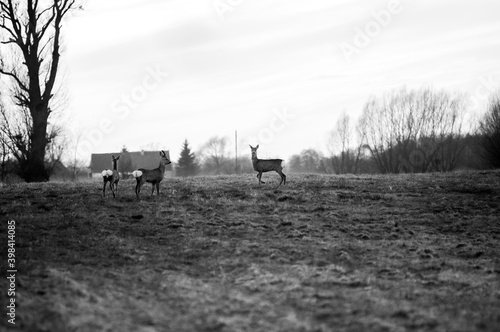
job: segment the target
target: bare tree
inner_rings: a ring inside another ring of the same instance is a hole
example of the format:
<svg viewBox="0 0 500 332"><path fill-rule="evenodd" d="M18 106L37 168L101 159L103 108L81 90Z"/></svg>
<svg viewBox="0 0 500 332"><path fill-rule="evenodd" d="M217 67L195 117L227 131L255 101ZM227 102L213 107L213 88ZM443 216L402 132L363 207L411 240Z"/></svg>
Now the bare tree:
<svg viewBox="0 0 500 332"><path fill-rule="evenodd" d="M352 132L350 124L350 116L344 113L338 121L337 120L336 126L330 135L330 144L332 152L332 159L331 157L332 165L338 174L345 174L346 172L347 164L350 158L349 157L350 143L352 136ZM338 155L335 155L337 151Z"/></svg>
<svg viewBox="0 0 500 332"><path fill-rule="evenodd" d="M293 172L297 172L297 173L305 171L304 170L302 164L301 156L297 154L291 156L289 161L288 164L289 169Z"/></svg>
<svg viewBox="0 0 500 332"><path fill-rule="evenodd" d="M367 146L382 173L445 171L455 168L467 141L463 139L464 133L463 127L466 105L464 96L450 94L444 91L435 91L429 88L409 91L405 88L393 91L381 98L372 97L365 105L362 117L359 125L360 129L367 142Z"/></svg>
<svg viewBox="0 0 500 332"><path fill-rule="evenodd" d="M331 166L336 174L357 173L360 159L362 151L363 139L362 133L358 130L359 141L356 148L352 147L352 142L354 138L353 128L352 128L350 116L344 113L337 122L335 127L330 134L329 141L331 156L329 159Z"/></svg>
<svg viewBox="0 0 500 332"><path fill-rule="evenodd" d="M305 173L327 173L327 170L324 164L324 159L321 153L313 149L305 149L299 154L291 156L289 161L287 164L291 171L298 173L300 172Z"/></svg>
<svg viewBox="0 0 500 332"><path fill-rule="evenodd" d="M69 143L67 137L63 133L63 128L59 126L50 126L48 130L47 139L46 153L45 160L45 168L48 176L52 175L56 165L62 163L63 156L66 151L67 147Z"/></svg>
<svg viewBox="0 0 500 332"><path fill-rule="evenodd" d="M226 172L226 166L228 166L229 160L227 156L228 154L227 149L229 138L225 137L214 136L209 139L202 147L199 153L197 154L202 156L203 164L206 172L214 173L218 175L219 174Z"/></svg>
<svg viewBox="0 0 500 332"><path fill-rule="evenodd" d="M78 149L83 133L82 131L78 130L73 134L73 138L70 143L71 147L69 153L71 153L70 158L69 156L68 166L70 170L71 175L71 179L72 181L76 181L79 171L85 164L83 161L78 158Z"/></svg>
<svg viewBox="0 0 500 332"><path fill-rule="evenodd" d="M367 142L366 146L369 150L379 169L383 173L390 172L394 170L392 166L392 156L390 153L393 147L393 141L391 134L391 128L388 128L388 120L386 115L387 107L383 102L378 100L374 97L371 97L365 104L362 116L359 121L359 126L361 130L366 138Z"/></svg>
<svg viewBox="0 0 500 332"><path fill-rule="evenodd" d="M163 144L159 142L148 142L150 143L140 146L140 149L146 151L160 151L165 148L163 148Z"/></svg>
<svg viewBox="0 0 500 332"><path fill-rule="evenodd" d="M0 74L5 77L10 79L10 95L17 110L16 114L8 114L2 111L2 130L9 139L9 146L20 165L21 175L28 182L49 180L49 171L45 165L45 158L47 151L47 147L51 139L48 120L53 108L53 100L60 57L61 30L63 19L69 12L76 8L76 0L60 0L46 1L30 0L24 1L0 0L0 41L1 45Z"/></svg>

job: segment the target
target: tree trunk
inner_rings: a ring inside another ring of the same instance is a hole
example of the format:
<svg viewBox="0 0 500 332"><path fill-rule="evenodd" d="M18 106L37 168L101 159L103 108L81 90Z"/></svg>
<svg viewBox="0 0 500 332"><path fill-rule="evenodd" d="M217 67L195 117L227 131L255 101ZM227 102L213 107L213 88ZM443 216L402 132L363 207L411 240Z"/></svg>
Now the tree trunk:
<svg viewBox="0 0 500 332"><path fill-rule="evenodd" d="M33 121L33 130L31 138L31 149L30 154L28 157L27 164L22 170L24 176L22 177L28 182L41 182L49 180L49 175L45 165L45 154L47 142L46 131L47 133L48 113L47 106L42 106L32 110L31 113Z"/></svg>

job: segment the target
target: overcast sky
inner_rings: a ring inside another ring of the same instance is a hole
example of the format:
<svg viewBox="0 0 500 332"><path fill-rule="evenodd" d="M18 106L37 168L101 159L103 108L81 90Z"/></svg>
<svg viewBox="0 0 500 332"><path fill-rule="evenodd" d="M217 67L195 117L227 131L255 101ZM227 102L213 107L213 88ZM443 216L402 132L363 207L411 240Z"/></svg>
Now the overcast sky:
<svg viewBox="0 0 500 332"><path fill-rule="evenodd" d="M116 152L124 146L133 151L154 146L170 150L173 161L178 159L182 142L187 139L195 151L212 136L229 136L231 144L228 151L234 154L234 131L238 130L239 154L250 158L249 144L260 144L259 157L288 157L307 148L315 148L327 154L326 139L343 111L357 120L368 97L382 94L404 85L410 88L427 86L470 94L475 109L493 87L500 86L500 2L492 0L389 1L369 0L129 0L87 0L85 8L65 23L63 72L70 105L65 117L74 131L82 134L82 152Z"/></svg>

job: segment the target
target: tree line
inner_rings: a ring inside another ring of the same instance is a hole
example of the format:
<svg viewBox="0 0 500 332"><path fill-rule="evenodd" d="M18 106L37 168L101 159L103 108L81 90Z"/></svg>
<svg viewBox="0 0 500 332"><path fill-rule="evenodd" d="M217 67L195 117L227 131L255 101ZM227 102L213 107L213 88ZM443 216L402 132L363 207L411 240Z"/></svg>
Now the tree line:
<svg viewBox="0 0 500 332"><path fill-rule="evenodd" d="M500 93L492 96L483 117L475 124L467 118L467 100L465 95L452 94L442 90L437 91L430 88L412 89L400 88L378 97L370 97L365 103L361 117L354 123L349 115L343 113L335 124L327 139L328 155L313 149L307 149L290 157L285 164L290 172L305 173L348 174L375 173L409 173L444 172L462 169L488 169L500 167ZM238 159L228 150L231 146L229 137L212 136L194 153L186 138L177 160L173 159L175 176L185 176L254 173L248 154ZM15 164L15 160L9 159L9 150L4 141L0 139L0 170L3 178L7 172L13 170L7 166ZM57 145L47 155L47 160L57 160L65 148ZM127 149L123 148L124 157L119 166L120 170L127 172L133 167L126 157Z"/></svg>
<svg viewBox="0 0 500 332"><path fill-rule="evenodd" d="M463 94L453 94L443 90L435 90L431 88L409 89L404 87L389 92L382 96L369 98L364 105L363 112L357 123L353 124L349 115L343 114L337 121L328 138L329 156L313 149L307 149L298 154L292 155L286 164L288 169L293 172L336 174L383 173L412 173L445 172L463 169L488 169L500 167L500 92L492 95L482 118L476 122L467 117L468 105L467 96ZM200 150L198 159L191 151L186 139L176 169L178 175L252 173L251 163L246 158L238 165L235 159L227 156L228 139L215 136L205 143Z"/></svg>
<svg viewBox="0 0 500 332"><path fill-rule="evenodd" d="M331 155L325 156L314 150L304 150L299 154L292 156L289 165L293 172L314 172L339 174L354 173L406 173L445 172L460 169L487 169L500 167L500 92L492 95L483 117L477 123L467 117L468 106L467 95L450 93L444 90L437 91L430 88L410 89L403 87L378 97L370 97L364 105L363 112L357 123L353 125L349 115L343 114L330 134L328 144Z"/></svg>

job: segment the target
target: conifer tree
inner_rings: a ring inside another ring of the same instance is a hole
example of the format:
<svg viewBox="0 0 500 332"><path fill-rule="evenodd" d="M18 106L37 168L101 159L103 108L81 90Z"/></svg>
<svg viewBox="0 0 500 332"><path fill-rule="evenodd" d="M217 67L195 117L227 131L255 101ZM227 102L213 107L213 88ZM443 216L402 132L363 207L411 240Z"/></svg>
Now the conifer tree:
<svg viewBox="0 0 500 332"><path fill-rule="evenodd" d="M180 157L178 160L176 168L176 175L184 177L197 175L199 171L199 167L196 161L195 154L191 152L187 139L183 144L183 148L181 152Z"/></svg>

